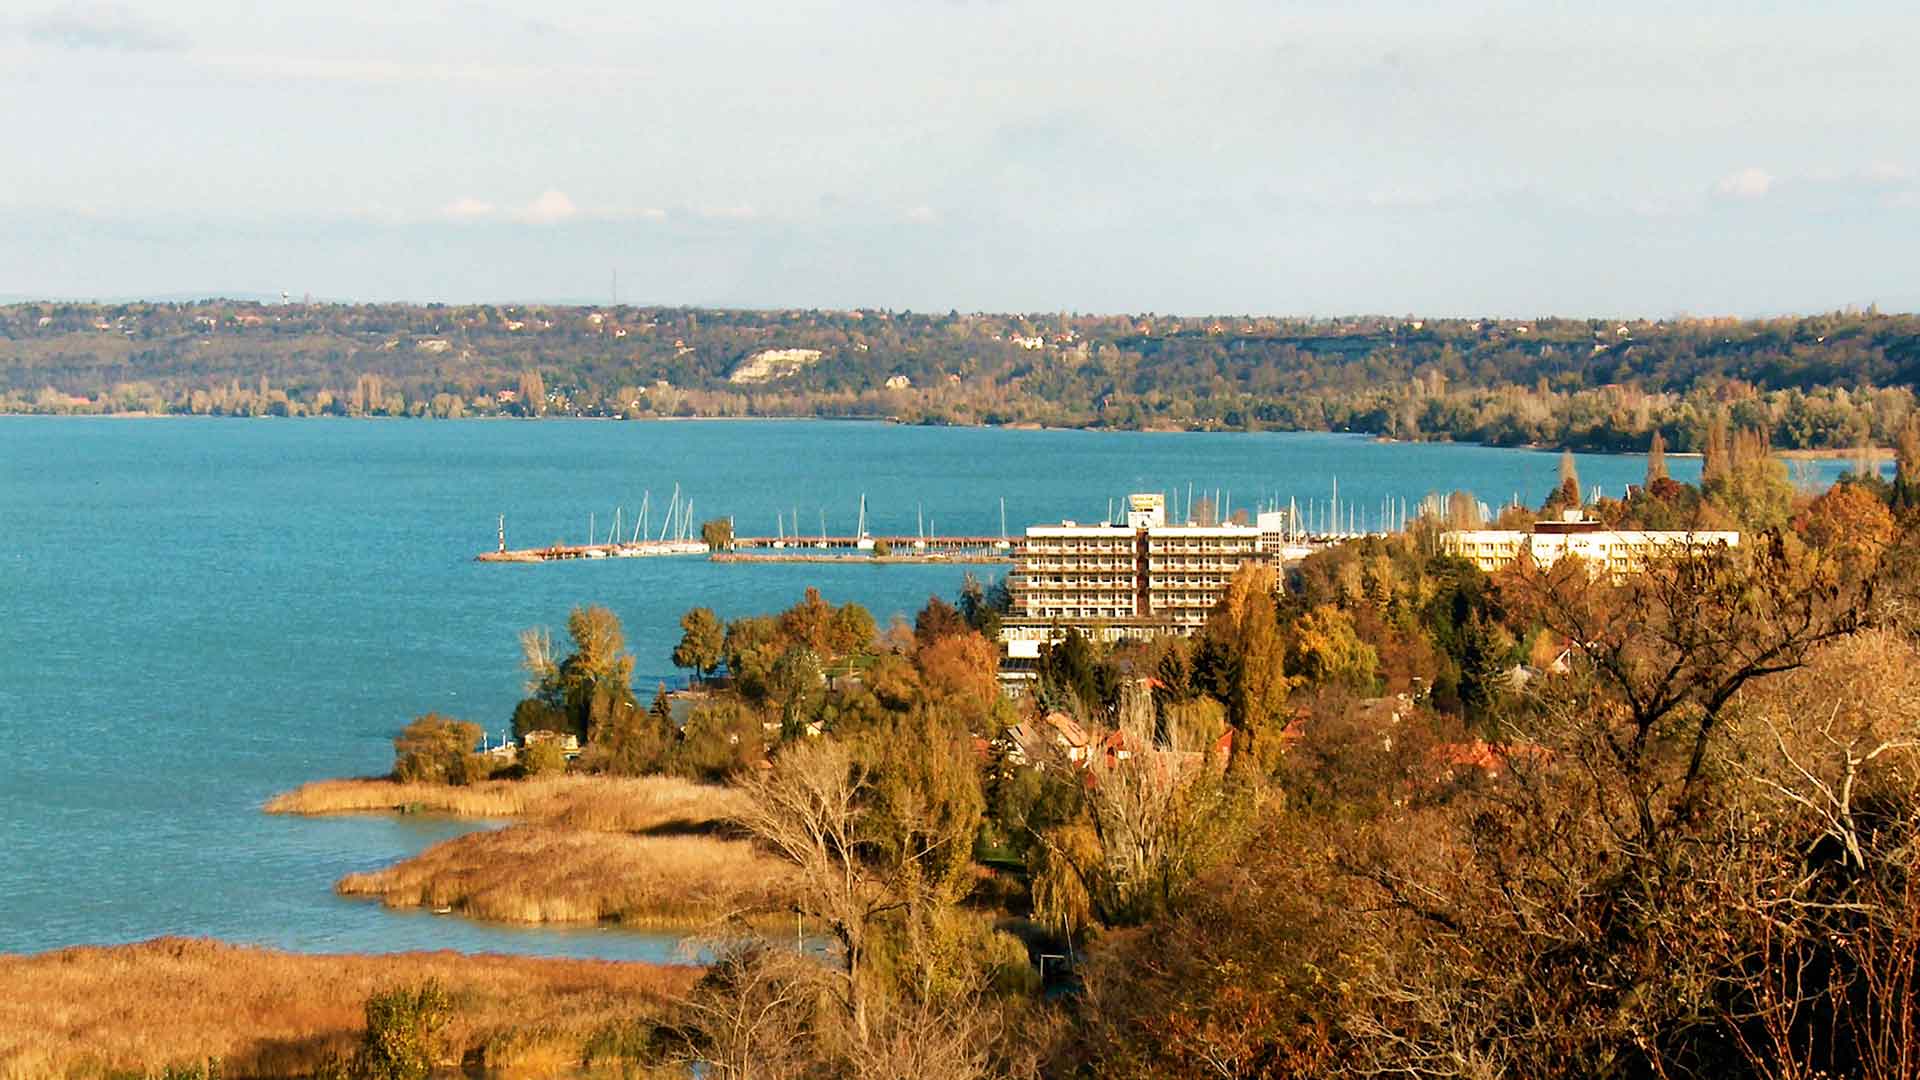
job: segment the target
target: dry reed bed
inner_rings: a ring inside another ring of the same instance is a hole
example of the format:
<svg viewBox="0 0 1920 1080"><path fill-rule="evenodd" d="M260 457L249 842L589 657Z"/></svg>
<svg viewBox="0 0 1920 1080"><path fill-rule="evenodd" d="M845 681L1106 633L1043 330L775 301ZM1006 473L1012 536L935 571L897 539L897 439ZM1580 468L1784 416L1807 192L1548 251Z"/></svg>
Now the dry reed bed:
<svg viewBox="0 0 1920 1080"><path fill-rule="evenodd" d="M596 1032L662 1015L670 1000L687 992L700 972L693 967L497 956L468 956L447 952L388 955L298 955L195 939L165 938L132 945L77 948L29 956L0 956L0 1080L52 1077L99 1077L118 1070L155 1071L167 1065L218 1056L228 1076L306 1076L330 1053L350 1053L361 1035L364 999L378 991L437 978L455 1003L448 1034L452 1058L481 1062L505 1075L551 1074L578 1066L583 1045Z"/></svg>
<svg viewBox="0 0 1920 1080"><path fill-rule="evenodd" d="M447 840L389 868L343 877L335 887L346 896L379 896L387 906L449 908L469 917L520 923L608 922L640 926L695 926L734 914L782 906L793 881L788 864L760 851L749 841L702 835L637 835L529 825L466 835Z"/></svg>
<svg viewBox="0 0 1920 1080"><path fill-rule="evenodd" d="M678 826L689 828L715 824L731 816L741 805L741 795L732 789L663 776L628 778L589 776L560 776L513 781L495 780L464 786L399 782L376 778L320 780L270 799L263 809L274 814L320 815L365 812L425 812L467 817L514 818L529 822L549 822L579 829L638 832Z"/></svg>
<svg viewBox="0 0 1920 1080"><path fill-rule="evenodd" d="M693 927L734 914L784 906L792 878L789 867L731 832L727 823L741 808L744 796L732 789L667 777L625 778L567 776L456 787L377 780L341 780L314 782L269 802L268 812L316 814L406 809L483 817L518 817L524 825L453 838L388 868L345 877L335 886L343 895L379 897L387 906L445 908L473 918L520 923L608 923L660 927Z"/></svg>

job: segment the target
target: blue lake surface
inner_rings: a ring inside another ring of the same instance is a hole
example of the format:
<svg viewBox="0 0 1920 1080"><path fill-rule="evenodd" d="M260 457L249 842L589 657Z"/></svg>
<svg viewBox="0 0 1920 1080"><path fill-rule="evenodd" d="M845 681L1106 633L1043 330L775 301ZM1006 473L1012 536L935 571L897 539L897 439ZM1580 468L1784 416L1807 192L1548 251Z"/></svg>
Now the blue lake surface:
<svg viewBox="0 0 1920 1080"><path fill-rule="evenodd" d="M427 709L455 714L500 733L520 692L517 633L530 625L560 627L573 604L605 603L624 620L642 691L675 674L667 660L684 609L707 604L728 617L786 607L811 583L833 601L859 600L883 620L959 590L963 566L714 564L699 558L605 560L523 566L476 564L471 556L493 546L500 513L514 547L586 539L590 513L603 538L616 505L630 516L650 489L656 516L676 483L694 500L694 518L734 515L741 534L769 533L797 508L802 530L851 534L863 492L873 533L912 535L922 507L938 533L998 534L1002 499L1010 531L1038 521L1097 520L1128 491L1231 491L1234 508L1276 498L1327 499L1336 476L1342 501L1373 512L1385 501L1462 487L1497 505L1515 494L1536 505L1557 480L1558 454L1454 445L1377 443L1358 436L1315 434L1165 434L922 428L863 423L0 419L0 909L0 953L190 934L306 951L391 951L430 948L661 960L674 957L673 937L613 929L531 930L391 911L331 894L339 875L391 863L473 824L405 817L281 818L258 811L265 798L313 778L384 773L396 730ZM1579 456L1582 482L1615 493L1644 474L1641 458ZM1698 459L1671 459L1676 478L1697 477ZM1844 466L1832 461L1806 477L1828 483Z"/></svg>

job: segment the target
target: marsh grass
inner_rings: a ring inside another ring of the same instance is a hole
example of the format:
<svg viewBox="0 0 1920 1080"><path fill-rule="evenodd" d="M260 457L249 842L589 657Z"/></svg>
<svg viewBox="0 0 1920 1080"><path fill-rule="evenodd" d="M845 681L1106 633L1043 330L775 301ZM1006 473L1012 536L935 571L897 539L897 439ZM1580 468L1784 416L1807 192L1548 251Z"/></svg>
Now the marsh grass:
<svg viewBox="0 0 1920 1080"><path fill-rule="evenodd" d="M0 1080L58 1077L86 1080L218 1058L227 1077L308 1076L331 1055L350 1055L361 1037L366 999L377 992L437 979L452 998L447 1064L482 1060L505 1076L572 1074L611 1030L643 1030L700 976L694 967L498 956L465 956L449 952L385 955L298 955L195 939L165 938L132 945L78 948L28 956L0 956Z"/></svg>
<svg viewBox="0 0 1920 1080"><path fill-rule="evenodd" d="M318 780L268 800L263 809L273 814L318 815L377 812L416 812L480 818L512 818L531 823L549 822L579 829L636 832L679 828L690 831L713 826L731 816L743 797L733 789L662 776L627 778L591 776L556 776L517 780L491 780L465 786L402 782L381 778Z"/></svg>
<svg viewBox="0 0 1920 1080"><path fill-rule="evenodd" d="M407 810L489 818L518 818L521 825L453 838L388 868L344 877L335 887L342 895L376 897L391 907L446 908L472 918L518 923L609 923L652 928L692 928L733 915L784 905L792 878L787 864L760 851L731 826L746 798L738 790L668 777L626 778L567 776L453 786L374 780L317 781L273 800L265 807L272 813L320 814Z"/></svg>
<svg viewBox="0 0 1920 1080"><path fill-rule="evenodd" d="M520 923L611 923L648 927L693 927L732 915L781 905L792 883L788 864L761 851L748 841L711 835L649 835L522 825L452 838L390 868L346 876L335 887L342 895L379 897L387 906L446 908L474 918Z"/></svg>

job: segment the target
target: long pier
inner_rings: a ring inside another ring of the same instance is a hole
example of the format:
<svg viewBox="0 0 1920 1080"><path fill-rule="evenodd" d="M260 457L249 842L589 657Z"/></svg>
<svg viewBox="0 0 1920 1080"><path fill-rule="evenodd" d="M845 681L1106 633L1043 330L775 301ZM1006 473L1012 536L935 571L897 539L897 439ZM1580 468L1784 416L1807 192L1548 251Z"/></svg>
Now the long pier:
<svg viewBox="0 0 1920 1080"><path fill-rule="evenodd" d="M478 554L475 561L498 563L533 563L582 559L624 558L701 555L709 553L708 545L701 541L666 540L619 543L571 545L557 544L544 547L523 549L499 549Z"/></svg>
<svg viewBox="0 0 1920 1080"><path fill-rule="evenodd" d="M1012 561L1013 544L1004 538L991 536L895 537L826 536L808 539L789 537L739 537L717 552L700 540L646 540L624 543L564 545L488 551L476 555L476 561L494 563L533 563L589 559L711 555L720 561L816 561L868 557L879 562L934 562L947 561L992 562Z"/></svg>
<svg viewBox="0 0 1920 1080"><path fill-rule="evenodd" d="M1003 552L1011 556L1012 544L1006 538L994 536L948 536L932 537L910 536L876 536L766 537L735 537L729 549L734 551L813 550L868 551L884 548L894 555L940 552Z"/></svg>

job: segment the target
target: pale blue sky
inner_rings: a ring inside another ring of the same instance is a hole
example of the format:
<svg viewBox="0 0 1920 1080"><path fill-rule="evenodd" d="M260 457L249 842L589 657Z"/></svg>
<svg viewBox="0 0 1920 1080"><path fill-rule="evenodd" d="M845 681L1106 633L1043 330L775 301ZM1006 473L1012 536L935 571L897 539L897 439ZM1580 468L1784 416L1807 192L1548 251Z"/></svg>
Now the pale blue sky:
<svg viewBox="0 0 1920 1080"><path fill-rule="evenodd" d="M44 5L23 0L0 19L0 295L116 296L289 291L333 299L604 301L617 270L622 301L727 305L1195 312L1659 315L1920 307L1920 66L1920 12L1895 3L1129 3L1124 0L791 0L739 3L284 0L270 5L213 0Z"/></svg>

